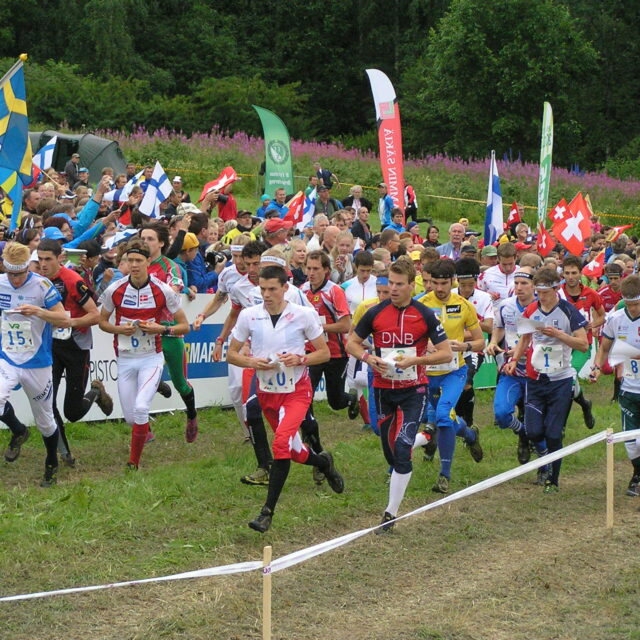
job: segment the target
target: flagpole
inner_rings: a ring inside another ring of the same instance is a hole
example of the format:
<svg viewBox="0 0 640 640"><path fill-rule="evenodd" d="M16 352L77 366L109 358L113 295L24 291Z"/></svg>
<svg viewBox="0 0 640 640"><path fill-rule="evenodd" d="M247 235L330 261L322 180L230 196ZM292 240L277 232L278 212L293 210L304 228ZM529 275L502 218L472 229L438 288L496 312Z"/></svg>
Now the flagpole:
<svg viewBox="0 0 640 640"><path fill-rule="evenodd" d="M19 59L12 66L4 75L0 80L0 86L3 86L8 79L19 69L28 58L28 54L24 53L19 55Z"/></svg>

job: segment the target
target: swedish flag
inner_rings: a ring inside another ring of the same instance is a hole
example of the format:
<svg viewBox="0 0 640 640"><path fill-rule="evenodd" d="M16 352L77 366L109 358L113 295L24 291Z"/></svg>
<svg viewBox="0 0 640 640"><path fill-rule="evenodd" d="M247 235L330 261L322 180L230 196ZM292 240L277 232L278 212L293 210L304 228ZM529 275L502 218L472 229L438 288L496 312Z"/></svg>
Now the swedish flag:
<svg viewBox="0 0 640 640"><path fill-rule="evenodd" d="M10 229L13 230L20 224L20 215L22 192L22 183L18 176L17 172L6 169L0 168L0 223L6 224L4 219L10 219Z"/></svg>
<svg viewBox="0 0 640 640"><path fill-rule="evenodd" d="M32 168L32 151L28 133L28 122L26 96L22 55L20 60L14 65L0 81L0 167L18 172L20 178L24 184L29 184L31 180Z"/></svg>

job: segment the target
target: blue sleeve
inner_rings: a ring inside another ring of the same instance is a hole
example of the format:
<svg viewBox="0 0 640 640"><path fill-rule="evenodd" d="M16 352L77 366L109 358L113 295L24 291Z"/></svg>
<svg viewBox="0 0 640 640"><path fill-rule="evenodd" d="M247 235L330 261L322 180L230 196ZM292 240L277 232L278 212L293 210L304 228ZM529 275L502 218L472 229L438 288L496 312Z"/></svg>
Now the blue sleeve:
<svg viewBox="0 0 640 640"><path fill-rule="evenodd" d="M46 280L44 281L49 285L49 289L45 294L43 302L45 308L50 309L59 303L63 302L62 298L60 294L53 284L50 281Z"/></svg>
<svg viewBox="0 0 640 640"><path fill-rule="evenodd" d="M92 197L86 204L80 212L72 225L74 233L74 238L83 234L90 226L96 218L100 205Z"/></svg>
<svg viewBox="0 0 640 640"><path fill-rule="evenodd" d="M99 235L105 228L103 222L98 222L97 224L87 230L81 235L75 238L71 241L63 245L64 248L70 248L68 249L76 248L83 241L92 239Z"/></svg>
<svg viewBox="0 0 640 640"><path fill-rule="evenodd" d="M198 293L205 293L210 288L217 288L218 274L214 272L207 272L203 259L197 256L194 260L188 262L186 267L188 276L188 285L196 287Z"/></svg>
<svg viewBox="0 0 640 640"><path fill-rule="evenodd" d="M568 308L569 314L570 328L572 333L581 328L585 328L588 324L586 319L582 315L574 306L569 303L565 301Z"/></svg>

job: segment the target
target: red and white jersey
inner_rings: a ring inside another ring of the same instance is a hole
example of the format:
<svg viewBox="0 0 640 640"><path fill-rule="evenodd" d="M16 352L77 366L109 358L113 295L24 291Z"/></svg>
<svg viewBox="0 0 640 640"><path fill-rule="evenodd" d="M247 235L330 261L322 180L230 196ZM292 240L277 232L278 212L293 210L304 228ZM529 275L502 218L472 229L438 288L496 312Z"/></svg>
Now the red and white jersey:
<svg viewBox="0 0 640 640"><path fill-rule="evenodd" d="M612 289L610 285L606 285L597 290L605 309L607 313L616 307L617 303L622 299L622 295L620 291L617 292Z"/></svg>
<svg viewBox="0 0 640 640"><path fill-rule="evenodd" d="M476 288L473 294L467 300L472 303L475 309L480 322L487 318L494 318L494 305L492 297L486 292ZM451 292L459 294L459 290L456 288Z"/></svg>
<svg viewBox="0 0 640 640"><path fill-rule="evenodd" d="M167 312L172 316L181 308L181 297L171 287L150 275L145 284L138 288L132 285L129 277L124 277L113 283L104 291L100 300L104 309L111 313L116 312L115 324L120 325L142 321L147 322L157 322ZM132 336L118 334L114 335L114 347L116 354L121 357L139 357L162 351L161 338L160 334L147 334L138 328Z"/></svg>
<svg viewBox="0 0 640 640"><path fill-rule="evenodd" d="M361 283L356 276L346 281L341 285L345 293L351 315L353 314L361 302L377 296L376 282L377 278L374 276L370 276L365 283Z"/></svg>
<svg viewBox="0 0 640 640"><path fill-rule="evenodd" d="M229 294L234 284L240 280L245 274L239 272L235 264L231 264L223 269L219 274L218 281L217 291L223 294Z"/></svg>
<svg viewBox="0 0 640 640"><path fill-rule="evenodd" d="M332 324L338 322L342 317L351 315L345 293L341 287L328 279L323 286L317 291L312 290L309 281L303 284L301 289L317 312L323 324ZM328 342L331 358L347 358L346 345L346 334L328 333Z"/></svg>
<svg viewBox="0 0 640 640"><path fill-rule="evenodd" d="M505 299L511 295L513 291L515 270L509 274L505 274L499 264L495 265L482 272L478 279L478 288L490 294L498 294L498 298L494 300L494 308L497 308L499 301Z"/></svg>
<svg viewBox="0 0 640 640"><path fill-rule="evenodd" d="M561 289L565 299L578 309L588 323L591 321L591 310L600 311L603 307L603 301L599 294L594 290L581 284L580 294L574 296L568 293L565 283ZM590 329L587 334L590 345L592 342L592 332Z"/></svg>
<svg viewBox="0 0 640 640"><path fill-rule="evenodd" d="M271 316L263 304L252 306L241 311L231 336L241 343L251 340L251 351L253 357L275 360L278 354L291 353L304 356L306 342L314 340L324 333L314 309L288 302L274 325ZM272 375L274 376L273 385L282 387L276 392L291 392L287 385L295 385L307 372L307 367L303 365L294 367L283 367L279 370L275 369L272 374L264 372L265 380ZM266 390L262 387L261 372L258 372L259 382L261 390ZM277 380L281 377L282 381Z"/></svg>

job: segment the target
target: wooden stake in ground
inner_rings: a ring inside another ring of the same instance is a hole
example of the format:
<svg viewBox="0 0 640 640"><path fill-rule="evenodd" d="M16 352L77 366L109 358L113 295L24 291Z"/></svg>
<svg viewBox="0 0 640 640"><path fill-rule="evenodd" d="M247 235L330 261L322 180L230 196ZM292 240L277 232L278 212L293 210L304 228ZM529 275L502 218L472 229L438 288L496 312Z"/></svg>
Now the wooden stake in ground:
<svg viewBox="0 0 640 640"><path fill-rule="evenodd" d="M608 430L607 428L606 451L606 465L607 469L606 482L606 529L613 529L614 519L614 444L612 439L613 431L610 427Z"/></svg>
<svg viewBox="0 0 640 640"><path fill-rule="evenodd" d="M263 631L263 640L271 640L271 574L272 546L266 546L263 551Z"/></svg>

